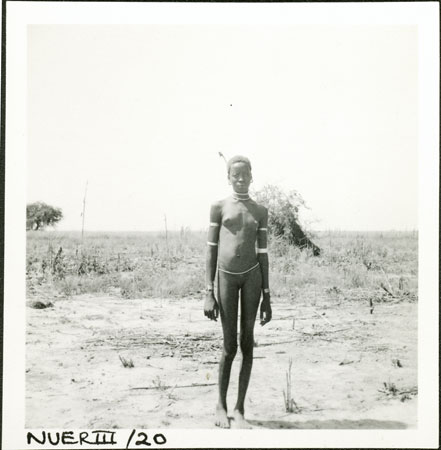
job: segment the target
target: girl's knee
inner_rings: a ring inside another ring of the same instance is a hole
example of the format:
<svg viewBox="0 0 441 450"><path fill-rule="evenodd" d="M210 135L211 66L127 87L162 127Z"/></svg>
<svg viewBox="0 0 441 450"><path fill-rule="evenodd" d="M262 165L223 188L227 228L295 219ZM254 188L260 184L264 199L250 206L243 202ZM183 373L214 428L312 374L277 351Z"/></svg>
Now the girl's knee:
<svg viewBox="0 0 441 450"><path fill-rule="evenodd" d="M233 342L226 344L224 342L224 347L223 352L225 359L230 360L232 361L236 355L238 346L237 347L237 342Z"/></svg>
<svg viewBox="0 0 441 450"><path fill-rule="evenodd" d="M251 356L252 358L254 345L254 340L253 336L248 336L246 337L241 337L240 344L241 351L244 357L245 356Z"/></svg>

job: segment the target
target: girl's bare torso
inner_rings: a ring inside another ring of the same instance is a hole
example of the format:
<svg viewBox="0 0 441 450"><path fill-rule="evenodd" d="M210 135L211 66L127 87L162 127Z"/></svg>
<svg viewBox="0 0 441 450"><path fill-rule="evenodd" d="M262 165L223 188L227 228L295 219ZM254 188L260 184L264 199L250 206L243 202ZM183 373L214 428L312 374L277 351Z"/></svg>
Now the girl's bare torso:
<svg viewBox="0 0 441 450"><path fill-rule="evenodd" d="M246 271L257 264L256 246L256 242L259 224L263 217L262 207L252 200L239 201L232 198L228 198L219 202L220 214L220 227L219 242L218 265L220 269L238 273Z"/></svg>

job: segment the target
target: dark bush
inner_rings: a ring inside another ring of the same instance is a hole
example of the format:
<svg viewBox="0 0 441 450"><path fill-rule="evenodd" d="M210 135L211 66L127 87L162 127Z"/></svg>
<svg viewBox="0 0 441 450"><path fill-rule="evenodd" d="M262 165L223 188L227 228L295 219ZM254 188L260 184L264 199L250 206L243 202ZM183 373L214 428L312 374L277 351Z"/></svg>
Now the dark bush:
<svg viewBox="0 0 441 450"><path fill-rule="evenodd" d="M288 244L297 246L302 249L307 248L311 248L315 256L320 255L320 248L312 242L309 236L304 232L299 224L299 209L306 206L304 201L300 194L293 190L286 193L276 186L270 185L266 185L260 190L253 193L257 202L266 206L269 212L268 225L269 237L274 236L278 238L283 238Z"/></svg>

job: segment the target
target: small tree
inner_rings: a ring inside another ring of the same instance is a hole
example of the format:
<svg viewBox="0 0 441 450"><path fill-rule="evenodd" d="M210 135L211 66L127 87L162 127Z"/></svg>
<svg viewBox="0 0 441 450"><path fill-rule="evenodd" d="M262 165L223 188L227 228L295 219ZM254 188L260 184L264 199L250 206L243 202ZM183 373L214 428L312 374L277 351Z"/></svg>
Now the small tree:
<svg viewBox="0 0 441 450"><path fill-rule="evenodd" d="M268 230L270 235L283 238L291 245L296 245L300 248L311 248L315 256L320 255L320 248L314 244L300 226L298 214L300 208L306 207L305 202L302 197L298 192L293 190L286 193L276 186L272 185L266 185L261 190L254 193L257 202L266 206L269 212L268 223Z"/></svg>
<svg viewBox="0 0 441 450"><path fill-rule="evenodd" d="M26 210L26 230L38 230L43 229L48 226L53 226L63 218L62 209L48 205L42 202L36 202L27 205Z"/></svg>

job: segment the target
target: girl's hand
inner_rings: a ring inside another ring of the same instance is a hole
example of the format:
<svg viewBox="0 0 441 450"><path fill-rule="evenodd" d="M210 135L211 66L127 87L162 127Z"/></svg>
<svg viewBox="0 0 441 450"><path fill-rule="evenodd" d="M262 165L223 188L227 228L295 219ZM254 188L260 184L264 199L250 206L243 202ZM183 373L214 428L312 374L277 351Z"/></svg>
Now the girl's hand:
<svg viewBox="0 0 441 450"><path fill-rule="evenodd" d="M263 325L262 326L271 321L272 315L272 311L270 301L270 293L263 293L263 299L261 303L260 310L260 325Z"/></svg>
<svg viewBox="0 0 441 450"><path fill-rule="evenodd" d="M217 302L214 296L214 292L212 291L207 291L204 306L204 315L211 320L217 321L217 318L219 314L219 307Z"/></svg>

